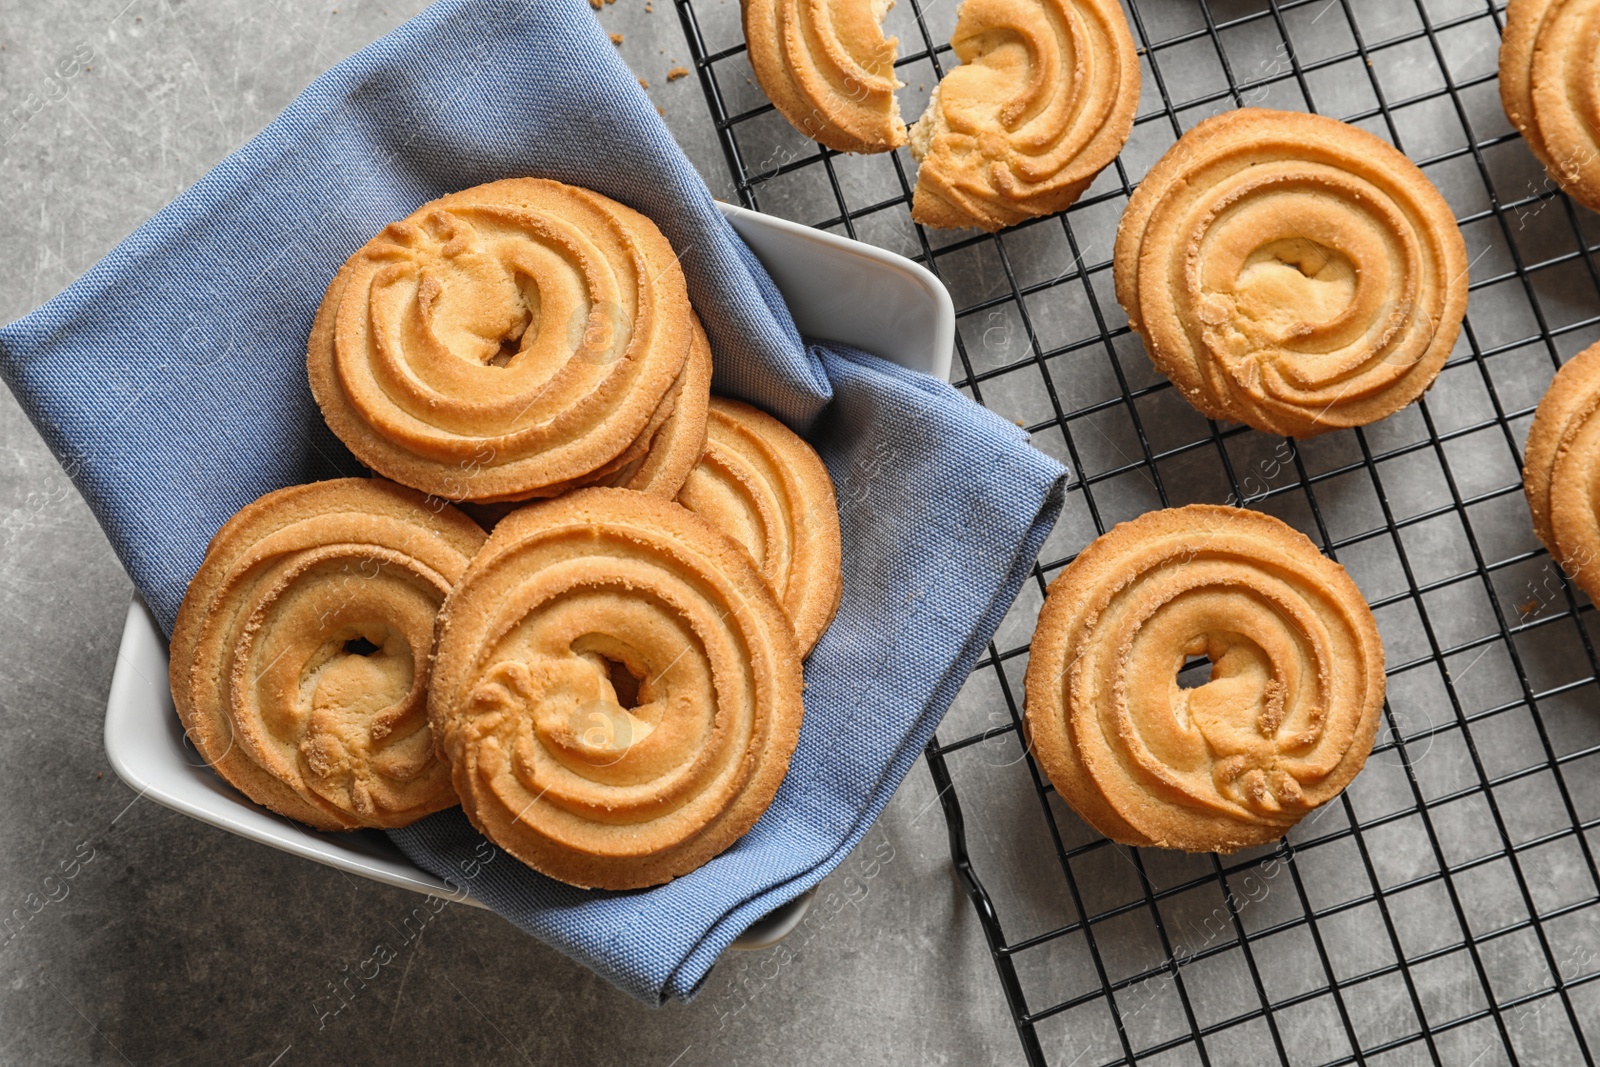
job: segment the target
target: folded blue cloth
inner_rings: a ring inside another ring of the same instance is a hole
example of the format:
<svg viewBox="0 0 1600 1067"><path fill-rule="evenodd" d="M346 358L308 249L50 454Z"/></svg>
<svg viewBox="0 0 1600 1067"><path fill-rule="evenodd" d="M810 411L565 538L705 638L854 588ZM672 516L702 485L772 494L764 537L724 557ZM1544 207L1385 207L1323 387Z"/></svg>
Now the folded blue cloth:
<svg viewBox="0 0 1600 1067"><path fill-rule="evenodd" d="M790 771L770 811L742 841L702 869L655 890L611 894L570 889L499 855L483 864L484 843L456 808L390 835L416 864L446 878L472 868L471 892L513 922L649 1002L692 995L723 950L748 924L817 883L861 839L914 761L1015 596L1062 504L1064 469L1027 445L1024 434L939 382L854 350L802 342L770 279L714 208L710 195L582 0L446 0L324 74L265 130L148 222L56 299L0 332L0 372L90 504L142 596L168 630L211 534L238 508L272 488L361 470L323 424L306 384L304 341L326 283L349 254L386 223L449 191L510 176L539 175L599 190L653 217L678 251L715 353L715 391L746 399L782 417L817 446L838 486L844 541L844 593L838 616L807 662L807 715Z"/></svg>

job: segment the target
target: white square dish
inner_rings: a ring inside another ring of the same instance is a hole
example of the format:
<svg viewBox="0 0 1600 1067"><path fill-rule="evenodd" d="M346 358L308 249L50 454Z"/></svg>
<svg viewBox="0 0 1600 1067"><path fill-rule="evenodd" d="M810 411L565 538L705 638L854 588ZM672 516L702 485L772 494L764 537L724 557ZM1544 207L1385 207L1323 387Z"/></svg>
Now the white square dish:
<svg viewBox="0 0 1600 1067"><path fill-rule="evenodd" d="M166 643L144 603L136 598L129 607L109 696L104 731L105 749L118 776L141 795L214 826L295 855L394 886L482 905L410 862L380 831L324 833L304 828L249 801L212 772L185 738L171 701ZM954 335L954 307L943 285L925 269L904 257L801 225L726 204L717 205L768 270L805 335L855 346L940 379L948 378ZM734 946L752 948L772 943L797 924L811 898L807 895L776 911L746 931Z"/></svg>

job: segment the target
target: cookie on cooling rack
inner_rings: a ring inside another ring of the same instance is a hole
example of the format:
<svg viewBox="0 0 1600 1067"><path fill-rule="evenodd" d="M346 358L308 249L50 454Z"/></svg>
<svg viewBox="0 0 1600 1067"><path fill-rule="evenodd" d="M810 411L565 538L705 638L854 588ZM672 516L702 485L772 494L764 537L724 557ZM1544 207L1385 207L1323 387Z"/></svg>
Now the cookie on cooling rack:
<svg viewBox="0 0 1600 1067"><path fill-rule="evenodd" d="M444 597L486 538L483 530L457 510L380 479L348 478L278 490L246 506L218 530L186 594L171 637L169 671L174 705L196 750L220 775L252 799L280 813L325 830L400 826L457 803L447 767L436 758L425 704L435 620Z"/></svg>
<svg viewBox="0 0 1600 1067"><path fill-rule="evenodd" d="M831 622L841 596L841 532L834 487L827 470L813 448L776 419L748 405L723 398L712 398L705 454L686 481L677 500L743 548L772 587L794 625L802 656L808 653Z"/></svg>
<svg viewBox="0 0 1600 1067"><path fill-rule="evenodd" d="M684 278L669 242L648 218L599 194L545 179L507 179L442 197L389 226L349 258L330 285L310 334L307 361L312 390L329 426L362 462L390 479L445 499L489 502L547 496L619 474L646 455L673 411L696 333Z"/></svg>
<svg viewBox="0 0 1600 1067"><path fill-rule="evenodd" d="M1067 209L1116 156L1129 137L1139 96L1140 78L1137 48L1117 0L963 0L951 44L962 63L938 82L924 114L908 133L911 152L920 163L911 214L916 222L936 228L975 227L990 231Z"/></svg>
<svg viewBox="0 0 1600 1067"><path fill-rule="evenodd" d="M1245 108L1207 119L1182 136L1139 184L1119 224L1114 260L1116 294L1156 365L1201 413L1297 438L1378 421L1415 400L1431 385L1452 349L1465 311L1468 281L1465 245L1449 206L1418 168L1393 147L1354 126L1311 114Z"/></svg>
<svg viewBox="0 0 1600 1067"><path fill-rule="evenodd" d="M798 131L826 146L842 152L872 153L890 151L906 142L906 131L894 93L901 85L893 72L898 40L884 35L882 22L894 0L742 0L742 19L750 63L757 80L776 108Z"/></svg>
<svg viewBox="0 0 1600 1067"><path fill-rule="evenodd" d="M1033 640L1027 669L1025 727L1032 752L1064 800L1101 834L1128 845L1224 852L1275 840L1313 809L1337 796L1363 766L1374 742L1384 695L1383 650L1372 614L1347 572L1286 523L1259 513L1222 506L1194 505L1150 513L1119 525L1090 544L1050 585ZM1177 678L1188 659L1203 656L1212 662L1209 682L1184 689Z"/></svg>
<svg viewBox="0 0 1600 1067"><path fill-rule="evenodd" d="M1600 119L1595 90L1597 67L1595 37L1596 4L1590 0L1510 0L1499 55L1499 90L1504 111L1551 177L1574 198L1592 210L1600 210Z"/></svg>
<svg viewBox="0 0 1600 1067"><path fill-rule="evenodd" d="M686 508L646 493L593 487L521 508L501 521L443 607L429 696L430 719L467 815L479 831L530 867L573 885L621 890L656 885L696 869L732 845L766 811L788 767L803 716L801 661L793 629L775 595L743 551Z"/></svg>
<svg viewBox="0 0 1600 1067"><path fill-rule="evenodd" d="M1600 598L1600 502L1595 491L1600 472L1600 343L1589 347L1562 366L1538 407L1526 441L1524 465L1524 487L1536 533L1565 574L1593 598Z"/></svg>

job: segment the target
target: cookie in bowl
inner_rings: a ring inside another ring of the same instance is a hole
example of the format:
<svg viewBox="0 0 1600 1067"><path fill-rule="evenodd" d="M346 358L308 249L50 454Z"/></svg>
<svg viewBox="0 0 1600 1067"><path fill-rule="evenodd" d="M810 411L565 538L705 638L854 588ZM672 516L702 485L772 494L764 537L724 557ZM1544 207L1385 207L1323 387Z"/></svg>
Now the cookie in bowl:
<svg viewBox="0 0 1600 1067"><path fill-rule="evenodd" d="M526 865L569 884L587 888L629 889L661 884L706 864L748 831L770 804L788 768L804 713L800 656L791 625L772 590L742 550L688 510L654 496L620 489L588 488L521 508L501 521L442 609L429 702L429 717L469 819L480 832Z"/></svg>
<svg viewBox="0 0 1600 1067"><path fill-rule="evenodd" d="M840 522L832 480L820 457L806 442L773 417L740 402L718 397L710 401L710 420L704 457L690 474L676 499L744 549L772 588L793 623L802 656L807 655L829 625L838 607L842 590Z"/></svg>
<svg viewBox="0 0 1600 1067"><path fill-rule="evenodd" d="M691 358L698 327L673 248L651 220L606 196L553 181L527 178L498 181L441 197L389 226L353 254L332 280L313 323L306 352L310 385L329 427L366 466L390 479L445 500L491 502L548 496L619 475L650 453L671 417L696 365Z"/></svg>
<svg viewBox="0 0 1600 1067"><path fill-rule="evenodd" d="M215 535L181 605L170 643L169 670L173 701L190 742L216 772L257 803L319 829L394 828L457 803L447 767L436 758L425 703L438 607L486 538L482 529L454 508L380 479L346 478L277 490L240 509Z"/></svg>

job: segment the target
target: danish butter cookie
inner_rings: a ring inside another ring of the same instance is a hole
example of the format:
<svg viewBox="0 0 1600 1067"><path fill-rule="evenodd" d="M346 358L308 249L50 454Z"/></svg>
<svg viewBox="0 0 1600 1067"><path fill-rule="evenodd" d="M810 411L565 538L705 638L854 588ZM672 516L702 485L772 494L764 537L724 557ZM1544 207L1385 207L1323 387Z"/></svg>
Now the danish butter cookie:
<svg viewBox="0 0 1600 1067"><path fill-rule="evenodd" d="M525 864L574 886L627 889L659 884L699 867L729 847L755 823L775 795L795 747L803 713L800 658L791 626L769 586L738 547L683 507L655 496L612 488L589 488L524 507L501 521L443 607L429 700L430 718L466 813L479 830Z"/></svg>
<svg viewBox="0 0 1600 1067"><path fill-rule="evenodd" d="M1414 401L1431 385L1454 345L1467 303L1466 247L1448 205L1417 167L1392 147L1358 128L1318 115L1245 108L1207 119L1185 134L1152 169L1133 195L1119 225L1114 260L1116 294L1153 360L1196 408L1210 417L1242 422L1263 431L1299 437L1375 422Z"/></svg>
<svg viewBox="0 0 1600 1067"><path fill-rule="evenodd" d="M450 500L497 501L548 495L613 473L640 458L673 407L668 397L689 357L695 327L684 278L668 241L646 217L597 193L541 179L508 179L450 194L387 227L350 258L331 283L310 335L307 359L312 390L330 427L361 461L388 478Z"/></svg>
<svg viewBox="0 0 1600 1067"><path fill-rule="evenodd" d="M678 494L678 501L744 548L783 605L794 626L802 656L808 654L834 617L841 595L841 532L834 487L825 465L806 442L773 417L738 401L715 397L710 400L710 417L705 454Z"/></svg>
<svg viewBox="0 0 1600 1067"><path fill-rule="evenodd" d="M1095 830L1123 844L1224 852L1275 840L1311 810L1335 797L1362 767L1374 742L1384 695L1383 651L1371 612L1344 568L1322 556L1307 538L1270 516L1228 507L1195 505L1145 514L1100 536L1051 583L1031 647L1026 679L1026 732L1033 754L1061 795ZM1188 659L1202 655L1212 663L1209 682L1185 689L1177 677Z"/></svg>
<svg viewBox="0 0 1600 1067"><path fill-rule="evenodd" d="M705 451L712 362L709 340L696 318L689 357L666 401L671 407L660 427L651 435L646 452L596 483L650 493L670 499L676 495Z"/></svg>
<svg viewBox="0 0 1600 1067"><path fill-rule="evenodd" d="M1551 177L1570 195L1592 210L1600 210L1600 98L1596 92L1596 56L1600 41L1600 5L1591 0L1510 0L1499 55L1499 88L1503 110Z"/></svg>
<svg viewBox="0 0 1600 1067"><path fill-rule="evenodd" d="M836 151L866 153L890 151L906 142L906 132L894 93L901 85L893 73L898 40L885 37L881 23L894 0L742 0L742 18L750 62L757 80L782 116L805 135Z"/></svg>
<svg viewBox="0 0 1600 1067"><path fill-rule="evenodd" d="M914 221L937 228L976 227L990 231L1063 210L1075 202L1102 169L1111 163L1129 137L1139 96L1140 81L1137 48L1117 0L963 0L951 44L962 63L938 82L924 114L908 133L911 152L920 162L911 210Z"/></svg>
<svg viewBox="0 0 1600 1067"><path fill-rule="evenodd" d="M1524 487L1536 533L1566 575L1594 599L1600 599L1600 503L1595 490L1600 481L1600 360L1600 343L1589 347L1562 366L1538 407L1528 435L1524 465Z"/></svg>
<svg viewBox="0 0 1600 1067"><path fill-rule="evenodd" d="M485 539L484 531L450 505L431 506L420 494L382 480L350 478L288 488L268 494L242 509L216 533L182 603L170 646L170 681L175 707L196 750L220 775L259 804L323 830L400 826L457 803L447 766L437 760L425 707L436 614L445 596Z"/></svg>

